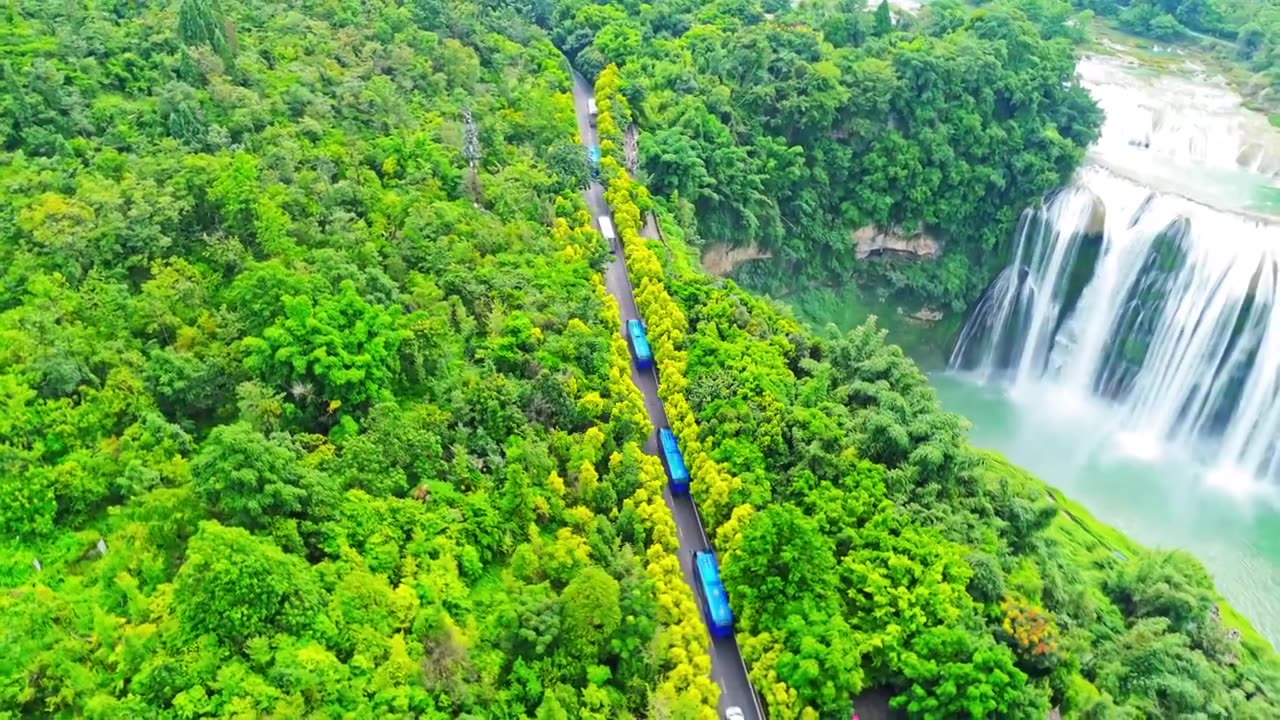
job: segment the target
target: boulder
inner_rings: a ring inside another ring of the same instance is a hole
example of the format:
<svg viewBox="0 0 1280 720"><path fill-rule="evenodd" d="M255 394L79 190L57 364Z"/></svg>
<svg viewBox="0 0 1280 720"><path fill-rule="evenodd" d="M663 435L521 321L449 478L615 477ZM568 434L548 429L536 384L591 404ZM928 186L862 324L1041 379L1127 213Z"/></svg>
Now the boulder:
<svg viewBox="0 0 1280 720"><path fill-rule="evenodd" d="M1092 196L1092 200L1088 218L1084 228L1084 234L1090 236L1101 235L1105 232L1106 214L1106 209L1103 200L1090 190L1089 192Z"/></svg>
<svg viewBox="0 0 1280 720"><path fill-rule="evenodd" d="M1243 146L1237 156L1237 164L1243 169L1270 177L1274 177L1280 174L1280 150L1275 142L1266 142L1254 140Z"/></svg>

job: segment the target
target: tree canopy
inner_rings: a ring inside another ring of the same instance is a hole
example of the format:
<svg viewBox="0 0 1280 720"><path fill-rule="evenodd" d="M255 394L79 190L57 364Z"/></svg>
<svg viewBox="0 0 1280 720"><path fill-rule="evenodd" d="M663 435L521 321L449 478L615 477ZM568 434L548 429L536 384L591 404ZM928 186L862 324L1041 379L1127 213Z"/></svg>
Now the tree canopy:
<svg viewBox="0 0 1280 720"><path fill-rule="evenodd" d="M692 486L723 554L725 583L748 639L741 641L754 679L774 677L795 696L780 691L770 699L771 717L799 717L806 706L830 716L846 711L857 687L888 687L910 718L1043 718L1052 706L1066 717L1264 717L1280 711L1280 667L1270 646L1255 636L1245 644L1222 621L1220 602L1202 565L1184 553L1126 548L1122 557L1054 505L1045 486L997 456L969 447L962 419L942 411L924 377L896 346L887 345L873 321L836 340L818 340L806 334L783 312L735 288L690 275L673 284L688 318L688 390L703 449L733 481L726 496L703 484ZM805 666L789 659L797 653L830 658L859 658L842 693L831 693Z"/></svg>
<svg viewBox="0 0 1280 720"><path fill-rule="evenodd" d="M973 12L954 3L928 4L919 23L893 19L888 3L805 2L771 15L754 3L659 1L634 14L624 4L560 0L550 23L552 36L583 72L596 73L607 62L620 68L622 88L639 129L640 174L651 192L680 208L690 243L753 247L771 257L744 266L738 274L755 288L793 288L816 282L857 282L916 302L963 311L1001 265L999 248L1024 208L1068 179L1097 133L1102 115L1074 76L1075 58L1066 3L1001 0ZM926 232L941 241L942 256L927 262L856 253L854 230L877 228L910 238Z"/></svg>
<svg viewBox="0 0 1280 720"><path fill-rule="evenodd" d="M1068 50L1010 9L938 17L932 34L885 27L861 6L833 8L823 29L767 21L784 3L686 3L687 7L436 1L186 0L175 3L8 3L0 30L0 434L0 717L712 718L719 702L696 598L683 579L661 462L640 450L651 432L614 305L599 276L608 253L583 204L568 67L553 40L599 73L601 175L661 371L660 393L693 473L693 490L720 555L750 674L775 719L843 714L865 688L888 688L911 717L1042 717L1050 705L1093 716L1275 717L1276 675L1269 648L1228 634L1206 573L1185 555L1127 550L1125 562L1060 512L1034 478L966 444L964 420L941 411L921 372L869 324L839 340L818 339L773 306L691 269L685 193L714 226L767 233L803 217L761 198L825 165L808 157L818 147L856 165L877 159L887 187L924 134L886 124L903 82L944 97L968 53L1006 99L1071 104L1069 86L1037 99ZM627 124L673 116L671 165L702 185L663 187L648 140L640 150L660 198L624 172ZM1074 151L1052 136L1044 111L999 124L975 114L974 138L1018 127L1045 140L1019 167L1044 178ZM859 218L926 213L927 197L869 195L841 210ZM974 100L973 87L919 108L925 124ZM641 210L657 209L669 244L652 246L639 236ZM674 59L660 64L648 48L663 37Z"/></svg>
<svg viewBox="0 0 1280 720"><path fill-rule="evenodd" d="M631 377L616 310L598 278L606 252L579 194L585 176L564 59L539 29L511 8L464 3L186 0L175 3L8 3L0 23L0 236L0 644L0 716L132 718L169 717L641 717L709 718L716 701L690 589L677 579L670 523L652 504L653 471L637 451L650 429Z"/></svg>
<svg viewBox="0 0 1280 720"><path fill-rule="evenodd" d="M641 312L649 322L666 410L692 472L692 492L720 556L743 656L772 718L844 717L869 701L864 689L889 693L896 708L915 718L1043 718L1055 707L1066 717L1268 717L1280 711L1280 663L1270 645L1225 608L1200 564L1182 552L1148 552L1097 524L1078 507L1064 513L1049 488L997 455L970 447L964 419L942 410L923 373L870 321L841 337L816 336L792 319L786 310L703 273L676 215L621 170L620 147L610 139L602 166ZM616 68L606 67L596 85L602 137L615 138L632 111ZM660 242L638 234L641 206L655 208L663 228Z"/></svg>

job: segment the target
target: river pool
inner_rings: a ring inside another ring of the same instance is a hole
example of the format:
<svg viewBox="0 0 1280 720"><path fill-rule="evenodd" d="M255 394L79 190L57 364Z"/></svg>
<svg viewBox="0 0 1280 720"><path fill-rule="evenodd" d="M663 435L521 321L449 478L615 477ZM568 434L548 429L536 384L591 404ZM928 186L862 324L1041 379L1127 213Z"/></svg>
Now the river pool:
<svg viewBox="0 0 1280 720"><path fill-rule="evenodd" d="M970 419L973 444L1000 451L1087 508L1096 517L1150 547L1179 548L1190 551L1207 566L1221 594L1274 645L1280 644L1280 507L1268 489L1222 480L1215 472L1174 451L1144 442L1140 436L1112 426L1111 413L1089 401L1056 396L1054 387L1020 388L1016 395L1007 388L980 385L950 373L936 373L930 376L945 407Z"/></svg>

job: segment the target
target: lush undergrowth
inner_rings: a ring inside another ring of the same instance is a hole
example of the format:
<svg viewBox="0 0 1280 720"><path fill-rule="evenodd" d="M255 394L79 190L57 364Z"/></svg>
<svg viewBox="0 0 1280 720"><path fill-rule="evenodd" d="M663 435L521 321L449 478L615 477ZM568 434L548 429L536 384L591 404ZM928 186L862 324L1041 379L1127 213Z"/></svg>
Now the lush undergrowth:
<svg viewBox="0 0 1280 720"><path fill-rule="evenodd" d="M691 590L677 579L673 522L661 501L661 466L637 450L649 430L613 304L598 278L606 253L578 194L586 175L563 57L537 29L512 10L463 4L231 0L173 3L9 3L0 33L0 380L0 717L546 718L713 717L716 693Z"/></svg>
<svg viewBox="0 0 1280 720"><path fill-rule="evenodd" d="M870 317L876 317L878 326L886 330L886 341L899 346L926 372L946 367L952 345L965 317L963 313L942 313L915 318L910 308L877 299L855 284L832 288L820 287L801 289L780 299L784 304L794 310L796 316L810 324L818 334L843 334L862 324Z"/></svg>

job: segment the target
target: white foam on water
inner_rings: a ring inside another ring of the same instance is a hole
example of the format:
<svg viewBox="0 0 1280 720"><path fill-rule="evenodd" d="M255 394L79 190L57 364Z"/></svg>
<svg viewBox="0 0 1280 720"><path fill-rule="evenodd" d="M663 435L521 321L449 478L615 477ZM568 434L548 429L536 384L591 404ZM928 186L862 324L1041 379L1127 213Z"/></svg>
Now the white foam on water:
<svg viewBox="0 0 1280 720"><path fill-rule="evenodd" d="M1257 219L1216 209L1176 195L1161 195L1101 167L1083 169L1074 185L1024 217L1015 239L1014 262L985 295L962 331L950 363L983 382L1006 384L1015 403L1037 403L1055 415L1079 417L1092 411L1118 434L1115 444L1123 454L1155 461L1163 456L1162 445L1198 448L1205 463L1242 468L1259 478L1280 480L1280 265L1280 227ZM1079 267L1091 252L1093 267Z"/></svg>

